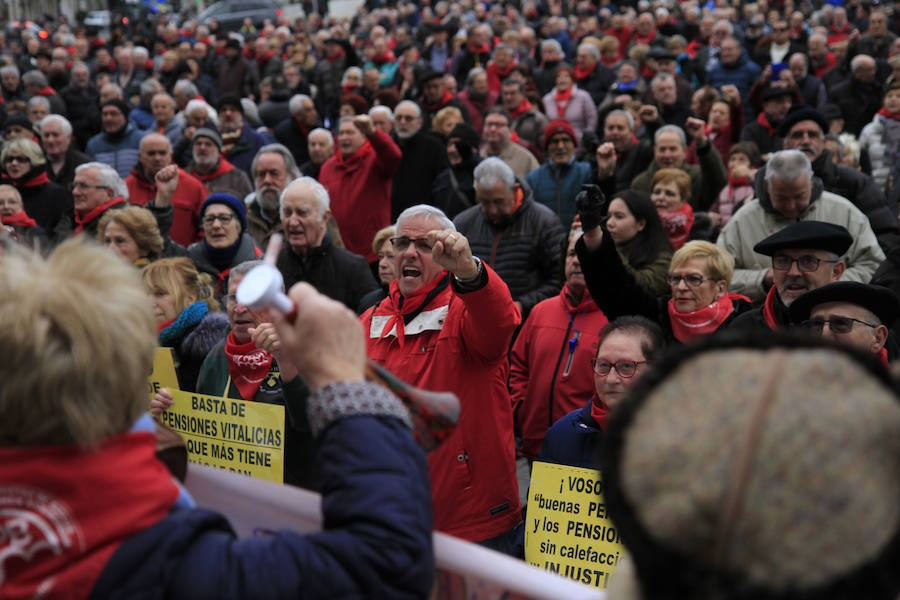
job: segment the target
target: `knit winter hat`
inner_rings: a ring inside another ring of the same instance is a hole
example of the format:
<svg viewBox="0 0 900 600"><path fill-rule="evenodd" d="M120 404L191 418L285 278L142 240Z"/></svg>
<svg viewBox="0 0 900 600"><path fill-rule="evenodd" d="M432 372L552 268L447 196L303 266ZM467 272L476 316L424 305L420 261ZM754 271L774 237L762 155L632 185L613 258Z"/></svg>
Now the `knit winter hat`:
<svg viewBox="0 0 900 600"><path fill-rule="evenodd" d="M247 225L246 210L242 201L232 195L224 193L212 194L202 203L200 216L202 220L206 210L211 204L220 204L225 205L232 209L239 219L241 224L241 231L242 235L246 231Z"/></svg>
<svg viewBox="0 0 900 600"><path fill-rule="evenodd" d="M223 142L221 137L218 132L211 128L207 127L201 127L195 131L192 139L192 143L201 137L207 138L213 141L217 146L220 152L221 151Z"/></svg>
<svg viewBox="0 0 900 600"><path fill-rule="evenodd" d="M549 122L544 131L544 151L549 147L550 141L553 136L562 133L567 135L571 138L573 142L577 144L577 138L574 130L570 123L565 119L556 119Z"/></svg>
<svg viewBox="0 0 900 600"><path fill-rule="evenodd" d="M101 109L110 106L114 106L120 110L125 117L128 117L131 109L128 103L121 99L117 98L112 99L108 100L102 104Z"/></svg>
<svg viewBox="0 0 900 600"><path fill-rule="evenodd" d="M896 598L900 585L897 562L900 557L900 401L885 371L870 357L812 339L774 335L714 337L662 360L636 386L608 423L602 459L607 507L631 555L644 598L791 599Z"/></svg>

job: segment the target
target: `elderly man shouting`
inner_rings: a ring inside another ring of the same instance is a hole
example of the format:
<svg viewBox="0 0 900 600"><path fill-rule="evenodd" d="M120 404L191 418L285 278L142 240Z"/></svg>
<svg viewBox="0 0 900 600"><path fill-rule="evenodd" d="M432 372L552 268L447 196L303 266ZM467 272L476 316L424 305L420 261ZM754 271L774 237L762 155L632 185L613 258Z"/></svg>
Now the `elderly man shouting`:
<svg viewBox="0 0 900 600"><path fill-rule="evenodd" d="M389 296L361 317L367 336L367 356L422 389L454 391L462 406L458 428L442 446L429 455L432 495L435 507L435 529L503 551L511 551L511 531L520 521L520 507L515 470L511 404L506 384L508 368L507 352L513 333L521 320L506 285L491 268L472 255L467 239L456 231L451 221L438 209L419 204L404 211L397 219L396 237L392 239L399 278L391 283Z"/></svg>

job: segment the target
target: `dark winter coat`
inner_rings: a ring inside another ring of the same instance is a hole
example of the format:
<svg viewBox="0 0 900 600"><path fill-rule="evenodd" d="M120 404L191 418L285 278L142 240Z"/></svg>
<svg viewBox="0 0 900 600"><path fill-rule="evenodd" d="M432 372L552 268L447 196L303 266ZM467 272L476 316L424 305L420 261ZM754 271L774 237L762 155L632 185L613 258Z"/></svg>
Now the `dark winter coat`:
<svg viewBox="0 0 900 600"><path fill-rule="evenodd" d="M308 146L308 133L302 131L293 117L289 117L276 124L273 132L276 140L288 148L291 152L297 165L302 165L310 160Z"/></svg>
<svg viewBox="0 0 900 600"><path fill-rule="evenodd" d="M598 469L597 453L601 445L603 437L603 431L591 415L592 398L584 407L571 412L557 421L547 430L538 460L544 462L593 469Z"/></svg>
<svg viewBox="0 0 900 600"><path fill-rule="evenodd" d="M186 333L183 337L172 344L174 361L180 390L192 392L197 391L197 383L202 365L210 350L225 339L229 325L227 316L220 312L209 312L196 326Z"/></svg>
<svg viewBox="0 0 900 600"><path fill-rule="evenodd" d="M393 178L391 196L391 220L395 221L401 212L407 208L421 203L431 203L431 192L434 181L441 172L449 166L445 148L435 136L421 128L416 134L405 140L392 136L402 153L400 164Z"/></svg>

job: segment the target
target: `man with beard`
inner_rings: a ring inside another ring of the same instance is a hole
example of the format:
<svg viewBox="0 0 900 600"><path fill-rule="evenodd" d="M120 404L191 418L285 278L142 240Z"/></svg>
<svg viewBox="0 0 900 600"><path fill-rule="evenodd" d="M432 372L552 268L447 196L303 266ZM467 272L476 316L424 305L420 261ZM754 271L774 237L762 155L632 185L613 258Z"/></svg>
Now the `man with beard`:
<svg viewBox="0 0 900 600"><path fill-rule="evenodd" d="M841 277L845 280L868 282L885 257L865 215L849 201L823 189L821 181L814 177L811 163L804 152L789 149L775 153L767 164L763 189L757 188L757 198L745 203L726 224L716 243L735 257L735 270L729 290L761 301L775 281L770 259L754 250L755 244L797 221L822 221L844 227L854 239L845 256L846 269Z"/></svg>
<svg viewBox="0 0 900 600"><path fill-rule="evenodd" d="M191 143L192 159L186 167L186 171L205 185L209 194L228 193L242 199L254 191L246 174L241 170L236 168L220 154L222 141L218 132L213 129L205 127L200 127L194 131Z"/></svg>
<svg viewBox="0 0 900 600"><path fill-rule="evenodd" d="M91 157L77 150L72 143L72 125L66 118L56 114L45 116L40 125L42 145L48 160L47 169L47 175L51 181L65 187L73 182L75 169L78 165L93 161Z"/></svg>
<svg viewBox="0 0 900 600"><path fill-rule="evenodd" d="M291 117L277 124L274 130L274 137L279 142L292 150L296 164L303 164L310 159L307 147L308 137L311 131L318 125L318 114L313 101L309 96L302 94L295 94L289 101L288 106Z"/></svg>
<svg viewBox="0 0 900 600"><path fill-rule="evenodd" d="M359 305L361 298L378 287L364 258L334 244L327 232L327 225L330 215L330 199L324 187L312 178L302 177L291 182L285 189L280 198L280 213L285 240L275 265L283 275L285 287L289 288L299 281L305 281L322 293L344 304L355 311Z"/></svg>
<svg viewBox="0 0 900 600"><path fill-rule="evenodd" d="M576 213L574 199L583 184L592 182L591 166L585 162L577 161L575 155L577 141L574 130L566 120L558 119L549 123L544 134L548 159L546 163L526 176L526 180L534 195L534 199L551 209L558 216L567 231L570 227Z"/></svg>
<svg viewBox="0 0 900 600"><path fill-rule="evenodd" d="M143 134L128 121L129 106L122 99L115 99L102 104L100 118L101 116L102 131L88 140L85 152L96 160L111 166L121 177L126 178L138 161L138 150ZM78 127L73 120L73 126L78 132Z"/></svg>
<svg viewBox="0 0 900 600"><path fill-rule="evenodd" d="M451 219L464 210L477 204L474 186L474 170L481 160L478 154L479 138L476 132L469 124L459 123L451 131L448 139L446 152L449 165L435 180L431 192L431 204L439 208Z"/></svg>
<svg viewBox="0 0 900 600"><path fill-rule="evenodd" d="M488 158L481 162L474 172L476 195L479 204L460 213L454 220L456 227L468 240L473 252L484 259L508 286L514 300L524 318L535 304L558 293L563 283L561 263L565 232L559 219L549 208L535 201L528 185L514 176L512 169L498 158Z"/></svg>
<svg viewBox="0 0 900 600"><path fill-rule="evenodd" d="M316 128L309 133L308 140L308 148L309 160L299 167L301 174L312 178L318 180L322 165L334 154L334 139L331 132L323 128Z"/></svg>
<svg viewBox="0 0 900 600"><path fill-rule="evenodd" d="M287 184L301 175L291 153L283 144L270 144L262 147L254 159L251 168L256 190L246 198L248 227L247 232L265 249L271 236L271 234L283 232L283 225L280 218L279 199Z"/></svg>
<svg viewBox="0 0 900 600"><path fill-rule="evenodd" d="M422 129L423 120L421 108L412 101L406 100L399 103L394 110L395 125L392 137L402 151L401 162L393 178L391 200L391 216L392 222L405 209L428 199L435 179L447 166L447 159L445 151L439 140Z"/></svg>
<svg viewBox="0 0 900 600"><path fill-rule="evenodd" d="M157 195L156 173L173 163L171 145L164 135L152 133L145 136L140 143L139 163L132 169L131 173L125 180L128 190L130 203L144 206L155 199ZM205 185L178 167L178 185L170 200L174 208L172 225L169 234L172 240L186 247L202 238L200 223L200 208L208 194Z"/></svg>
<svg viewBox="0 0 900 600"><path fill-rule="evenodd" d="M773 330L787 328L791 322L788 309L794 301L804 293L840 279L847 266L841 259L853 243L853 238L843 226L825 222L810 220L796 222L760 241L753 248L756 253L773 258L770 270L773 284L769 289L762 307L742 313L729 325L729 329L750 330L769 329Z"/></svg>
<svg viewBox="0 0 900 600"><path fill-rule="evenodd" d="M222 137L222 154L236 167L251 175L250 167L254 158L262 147L274 140L257 132L244 119L244 110L239 96L229 94L221 96L217 104L217 108L220 119L220 125Z"/></svg>

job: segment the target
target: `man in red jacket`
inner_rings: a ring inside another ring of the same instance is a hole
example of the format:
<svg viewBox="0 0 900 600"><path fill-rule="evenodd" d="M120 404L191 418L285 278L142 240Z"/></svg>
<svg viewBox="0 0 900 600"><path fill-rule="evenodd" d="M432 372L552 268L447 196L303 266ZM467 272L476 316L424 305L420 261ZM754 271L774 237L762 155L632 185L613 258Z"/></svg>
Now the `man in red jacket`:
<svg viewBox="0 0 900 600"><path fill-rule="evenodd" d="M346 248L352 252L365 257L371 263L377 261L371 245L377 231L391 224L391 199L392 179L400 165L401 151L389 136L376 128L368 115L341 118L338 133L339 151L324 163L321 169L319 180L326 188L331 199L331 210L339 228Z"/></svg>
<svg viewBox="0 0 900 600"><path fill-rule="evenodd" d="M130 203L144 206L156 197L157 190L154 178L159 171L172 163L172 152L169 140L163 135L154 133L146 136L141 140L139 151L139 161L125 180L128 190ZM200 226L200 207L208 194L205 186L197 179L179 168L179 184L171 199L174 210L172 227L169 233L171 239L185 247L201 239Z"/></svg>
<svg viewBox="0 0 900 600"><path fill-rule="evenodd" d="M392 239L399 278L391 283L388 297L361 317L367 336L367 355L416 387L432 390L452 391L460 399L461 411L458 428L444 444L428 456L436 529L511 554L513 529L520 521L520 504L516 479L511 405L506 383L508 371L507 349L521 318L506 285L492 269L472 255L468 242L440 210L424 204L407 208L397 219L396 237Z"/></svg>

